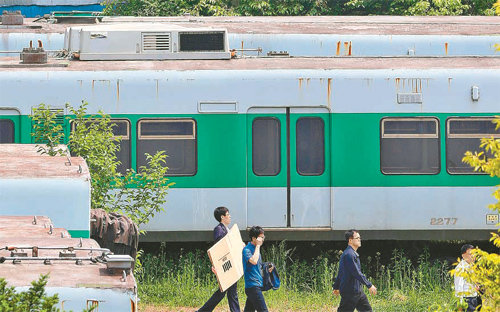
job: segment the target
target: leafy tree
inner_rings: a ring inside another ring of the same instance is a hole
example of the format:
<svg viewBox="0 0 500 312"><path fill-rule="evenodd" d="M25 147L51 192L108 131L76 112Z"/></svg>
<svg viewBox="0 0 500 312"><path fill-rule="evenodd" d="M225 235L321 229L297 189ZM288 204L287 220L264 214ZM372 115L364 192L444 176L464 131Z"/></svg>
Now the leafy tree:
<svg viewBox="0 0 500 312"><path fill-rule="evenodd" d="M493 6L495 2L495 0L464 0L464 4L467 4L470 8L467 14L474 15L494 15L494 11Z"/></svg>
<svg viewBox="0 0 500 312"><path fill-rule="evenodd" d="M41 274L39 279L31 282L31 286L27 291L21 292L17 292L14 287L8 287L5 278L0 278L0 311L5 312L18 312L22 311L37 312L57 312L62 311L55 306L59 301L58 293L51 296L47 296L45 289L50 274L45 275ZM82 310L82 312L92 312L96 307Z"/></svg>
<svg viewBox="0 0 500 312"><path fill-rule="evenodd" d="M170 16L181 15L188 13L192 15L211 16L235 15L230 3L224 0L174 0L170 1L160 0L108 0L103 3L104 5L103 14L108 15L135 16Z"/></svg>
<svg viewBox="0 0 500 312"><path fill-rule="evenodd" d="M32 117L34 138L35 142L40 143L35 146L39 149L37 151L42 154L47 154L50 156L62 155L67 151L59 145L64 137L63 130L61 125L57 124L56 117L56 112L50 111L49 107L42 103L38 106L39 110L37 114L33 114Z"/></svg>
<svg viewBox="0 0 500 312"><path fill-rule="evenodd" d="M469 5L462 4L461 0L433 0L427 1L427 0L418 1L415 5L414 5L407 9L407 15L431 15L435 16L440 15L448 15L446 16L455 15L461 15L469 9Z"/></svg>
<svg viewBox="0 0 500 312"><path fill-rule="evenodd" d="M165 165L166 155L161 151L152 156L146 153L146 158L148 162L148 166L141 166L138 173L132 169L128 171L124 178L117 181L117 185L119 190L115 197L113 204L117 211L128 216L138 225L147 223L158 212L163 210L162 206L165 202L168 189L174 183L167 183L168 179L165 176L168 168Z"/></svg>
<svg viewBox="0 0 500 312"><path fill-rule="evenodd" d="M496 312L500 307L500 255L497 253L488 253L479 249L474 249L473 253L475 256L476 260L469 271L465 271L460 272L453 270L451 274L462 276L467 280L474 285L481 285L482 291L483 305L481 311L490 312ZM481 171L486 173L493 177L500 177L500 139L490 138L482 138L480 146L484 151L474 153L467 151L463 161L474 167L476 171ZM493 212L500 213L500 186L494 191L493 195L497 201L495 204L488 205ZM491 240L496 247L500 248L500 228L496 233L492 233ZM500 118L494 120L497 131L500 127Z"/></svg>
<svg viewBox="0 0 500 312"><path fill-rule="evenodd" d="M104 5L103 14L106 15L133 16L169 16L181 15L186 12L191 6L189 2L184 0L174 0L170 1L154 0L107 0L102 4Z"/></svg>
<svg viewBox="0 0 500 312"><path fill-rule="evenodd" d="M341 15L493 15L495 11L492 7L495 0L371 0L173 0L169 1L163 0L105 0L104 14L108 15L137 16L166 16L181 15L187 13L194 15L209 16L232 15L259 16L270 16Z"/></svg>
<svg viewBox="0 0 500 312"><path fill-rule="evenodd" d="M97 116L90 116L86 117L88 103L83 103L80 107L76 109L67 104L69 111L75 116L72 122L72 129L68 143L72 155L83 157L86 161L91 174L92 194L91 199L93 208L102 208L109 211L114 203L114 196L111 190L114 184L117 180L117 173L116 169L119 164L116 155L119 149L119 139L114 137L113 132L114 125L110 122L110 117L102 112ZM44 115L44 109L36 111Z"/></svg>
<svg viewBox="0 0 500 312"><path fill-rule="evenodd" d="M14 287L8 287L6 280L0 277L0 310L4 312L30 311L45 312L60 311L58 308L54 307L59 301L58 295L56 294L52 296L46 296L45 287L48 281L48 275L41 275L37 281L30 282L32 286L26 291L17 293Z"/></svg>
<svg viewBox="0 0 500 312"><path fill-rule="evenodd" d="M110 212L115 211L127 215L139 226L148 222L157 213L163 210L163 206L169 187L174 183L168 183L168 178L165 177L168 169L165 164L166 156L163 151L153 155L146 154L148 165L139 167L139 173L130 168L123 176L116 170L119 164L116 155L120 148L119 143L120 139L114 136L113 129L116 125L111 121L110 116L101 111L96 115L87 115L87 103L83 101L81 106L75 109L67 103L67 107L71 114L72 129L68 139L68 143L71 155L83 157L87 163L91 177L91 205L93 209L100 208ZM32 119L43 125L53 125L55 115L47 112L51 107L41 104L33 110ZM36 138L43 137L52 138L58 136L61 128L45 126L43 127L34 127L32 135Z"/></svg>

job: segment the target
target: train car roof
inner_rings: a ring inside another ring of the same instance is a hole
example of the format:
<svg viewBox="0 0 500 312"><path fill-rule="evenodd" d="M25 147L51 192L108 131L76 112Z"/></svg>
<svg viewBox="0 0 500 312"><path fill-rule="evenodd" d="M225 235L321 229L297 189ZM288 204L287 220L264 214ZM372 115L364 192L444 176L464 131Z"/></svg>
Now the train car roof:
<svg viewBox="0 0 500 312"><path fill-rule="evenodd" d="M82 179L90 179L89 171L84 159L80 157L62 156L54 156L42 155L37 152L37 148L35 144L0 144L0 179L21 178L59 178ZM44 161L39 161L42 156Z"/></svg>
<svg viewBox="0 0 500 312"><path fill-rule="evenodd" d="M364 35L500 35L500 17L490 16L415 16L411 17L405 16L332 16L270 17L248 17L244 16L214 17L176 16L178 17L103 17L102 23L152 22L173 24L188 28L201 27L226 28L229 33L252 34L341 34ZM77 24L52 24L36 22L32 19L25 19L25 26L0 26L0 33L11 32L44 33L63 33L68 26L73 26Z"/></svg>
<svg viewBox="0 0 500 312"><path fill-rule="evenodd" d="M98 262L84 261L80 265L70 260L54 260L48 265L40 260L23 260L15 264L11 261L0 262L0 277L5 278L10 286L29 286L32 281L38 279L41 274L50 274L47 287L79 287L125 289L135 289L135 280L132 274L127 274L126 280L122 280L121 270L114 272L107 269L106 264ZM69 247L93 249L100 248L97 242L91 239L78 239L67 236L62 237L61 233L54 230L50 235L49 230L50 219L46 217L37 217L37 223L33 222L33 216L0 216L0 253L0 257L11 257L11 250L7 250L4 246L15 247ZM46 257L60 257L61 249L38 249L38 257L42 259ZM89 257L89 250L75 250L76 257ZM25 252L31 257L31 249L20 249L16 252ZM93 251L92 256L98 256L101 252Z"/></svg>
<svg viewBox="0 0 500 312"><path fill-rule="evenodd" d="M466 56L462 57L329 57L275 57L247 57L228 60L175 60L153 61L51 61L47 64L40 65L32 64L28 65L20 64L17 58L0 58L0 71L12 72L19 71L79 71L83 72L110 71L138 71L142 70L163 71L189 71L212 70L333 70L365 70L388 69L485 69L500 69L500 57L482 56Z"/></svg>

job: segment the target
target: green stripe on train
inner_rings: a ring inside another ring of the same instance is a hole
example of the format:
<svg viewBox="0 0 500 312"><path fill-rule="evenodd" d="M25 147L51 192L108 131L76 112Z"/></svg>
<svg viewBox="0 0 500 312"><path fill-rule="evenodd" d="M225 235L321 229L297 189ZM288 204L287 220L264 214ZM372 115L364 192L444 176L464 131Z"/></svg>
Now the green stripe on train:
<svg viewBox="0 0 500 312"><path fill-rule="evenodd" d="M68 230L68 231L72 238L90 238L90 231L84 230Z"/></svg>
<svg viewBox="0 0 500 312"><path fill-rule="evenodd" d="M331 134L325 134L325 141L330 143L330 160L325 162L325 173L318 177L304 177L297 174L293 165L291 169L292 186L297 187L315 186L320 187L353 187L357 186L370 187L395 186L494 186L500 181L484 175L449 175L446 171L446 118L454 116L490 116L496 114L457 114L407 113L403 114L357 113L307 114L307 116L321 116L325 121L330 120ZM278 176L272 179L258 181L251 174L251 119L259 115L231 114L162 115L129 115L121 114L112 116L116 118L128 118L131 122L131 157L132 167L136 166L136 158L137 121L142 118L175 117L195 118L197 125L198 170L195 176L169 178L176 183L174 188L220 188L265 187L286 187L286 146L281 146L282 167ZM380 121L382 117L433 116L440 119L441 155L441 169L439 175L383 175L380 170ZM31 143L30 131L31 123L27 116L8 116L4 115L0 118L9 118L14 121L16 129L15 140L21 143ZM280 119L282 127L285 127L285 115L275 115ZM292 124L300 115L294 113L291 117ZM292 164L295 163L295 151L291 151ZM294 140L293 132L290 140ZM328 154L328 144L325 149Z"/></svg>

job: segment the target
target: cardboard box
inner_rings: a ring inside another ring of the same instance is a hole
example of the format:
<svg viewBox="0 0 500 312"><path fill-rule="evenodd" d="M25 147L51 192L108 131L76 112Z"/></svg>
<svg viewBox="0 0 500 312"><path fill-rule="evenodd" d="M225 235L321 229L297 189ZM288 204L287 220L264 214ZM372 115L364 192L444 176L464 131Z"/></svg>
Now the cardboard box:
<svg viewBox="0 0 500 312"><path fill-rule="evenodd" d="M208 250L208 254L215 272L219 285L220 290L223 292L239 280L243 275L242 251L245 245L242 240L238 226L236 224L229 230L228 234Z"/></svg>

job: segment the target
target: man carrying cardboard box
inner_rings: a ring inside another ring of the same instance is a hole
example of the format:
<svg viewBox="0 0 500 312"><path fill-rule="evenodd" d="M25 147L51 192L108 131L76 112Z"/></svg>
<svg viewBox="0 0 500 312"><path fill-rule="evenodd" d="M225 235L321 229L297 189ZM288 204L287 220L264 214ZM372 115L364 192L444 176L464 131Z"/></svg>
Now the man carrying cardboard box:
<svg viewBox="0 0 500 312"><path fill-rule="evenodd" d="M227 293L229 307L231 312L240 312L240 310L237 292L237 281L225 291L223 293L219 288L212 296L197 312L210 312L214 310L214 309ZM219 223L214 229L214 243L216 243L224 237L229 231L228 227L231 222L231 217L229 211L226 207L217 207L214 211L214 217ZM212 267L212 271L216 274L214 267Z"/></svg>

